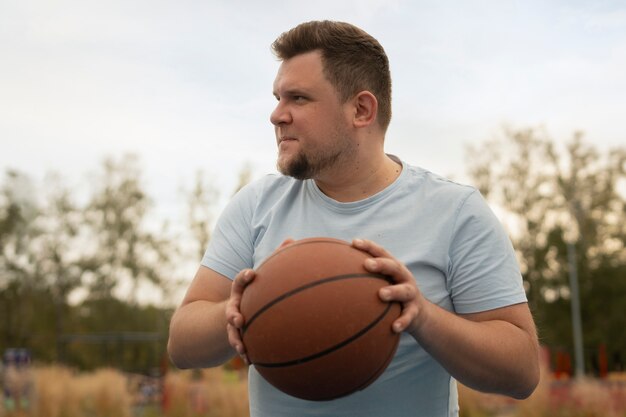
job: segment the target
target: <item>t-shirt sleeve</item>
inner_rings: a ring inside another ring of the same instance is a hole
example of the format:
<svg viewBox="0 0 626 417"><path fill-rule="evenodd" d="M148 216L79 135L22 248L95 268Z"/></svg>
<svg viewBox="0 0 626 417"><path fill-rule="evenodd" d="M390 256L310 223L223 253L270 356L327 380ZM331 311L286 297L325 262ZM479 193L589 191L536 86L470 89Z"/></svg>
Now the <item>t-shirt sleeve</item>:
<svg viewBox="0 0 626 417"><path fill-rule="evenodd" d="M476 189L466 197L459 207L454 224L449 253L450 262L449 266L448 283L453 304L457 313L469 313L485 311L527 301L522 279L515 253L510 240L502 225Z"/></svg>
<svg viewBox="0 0 626 417"><path fill-rule="evenodd" d="M244 268L251 268L253 264L253 234L251 225L256 201L256 194L255 189L251 184L240 190L229 203L219 217L207 249L200 264L232 279Z"/></svg>

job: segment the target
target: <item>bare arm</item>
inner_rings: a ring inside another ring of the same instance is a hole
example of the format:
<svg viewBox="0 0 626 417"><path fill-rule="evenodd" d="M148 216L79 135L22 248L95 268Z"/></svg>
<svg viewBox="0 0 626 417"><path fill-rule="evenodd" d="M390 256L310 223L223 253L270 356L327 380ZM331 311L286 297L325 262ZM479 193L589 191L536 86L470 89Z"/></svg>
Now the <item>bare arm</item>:
<svg viewBox="0 0 626 417"><path fill-rule="evenodd" d="M526 303L519 304L474 314L458 315L445 310L427 300L419 290L410 271L381 247L369 241L355 240L354 246L367 251L376 258L365 263L367 269L392 276L397 281L395 285L381 289L380 296L385 301L400 301L403 305L403 314L392 324L395 332L407 331L427 351L460 382L478 390L503 394L519 399L528 397L537 385L539 377L538 344L534 322Z"/></svg>
<svg viewBox="0 0 626 417"><path fill-rule="evenodd" d="M217 366L227 361L236 353L229 343L226 330L226 319L225 308L231 292L232 281L226 277L208 268L200 266L180 306L173 315L170 325L168 345L168 352L175 365L180 368L208 367Z"/></svg>
<svg viewBox="0 0 626 417"><path fill-rule="evenodd" d="M238 308L244 289L255 277L255 272L251 269L242 269L232 281L226 277L204 266L200 266L181 304L172 317L168 345L168 352L175 365L180 368L188 368L211 367L221 365L238 353L247 363L247 358L239 331L245 321ZM286 239L277 250L293 242L293 239Z"/></svg>
<svg viewBox="0 0 626 417"><path fill-rule="evenodd" d="M538 356L538 343L532 318L526 303L518 304L498 309L467 315L455 315L427 301L421 309L421 316L409 331L417 341L451 373L458 380L468 386L481 391L503 394L519 399L527 398L537 385L539 377Z"/></svg>

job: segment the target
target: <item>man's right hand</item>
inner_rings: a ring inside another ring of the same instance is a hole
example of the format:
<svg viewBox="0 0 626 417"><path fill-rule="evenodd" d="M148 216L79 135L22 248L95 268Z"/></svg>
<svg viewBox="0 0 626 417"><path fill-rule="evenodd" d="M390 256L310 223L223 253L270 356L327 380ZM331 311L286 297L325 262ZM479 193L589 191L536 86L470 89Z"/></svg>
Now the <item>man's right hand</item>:
<svg viewBox="0 0 626 417"><path fill-rule="evenodd" d="M240 311L241 300L245 287L253 281L256 275L255 271L251 269L244 269L237 274L233 281L231 288L230 296L226 304L225 311L227 323L227 328L228 340L230 344L242 358L246 364L250 364L246 354L246 350L241 337L241 330L246 322ZM289 237L276 249L274 253L295 241Z"/></svg>
<svg viewBox="0 0 626 417"><path fill-rule="evenodd" d="M255 276L255 271L251 269L244 269L237 274L232 283L230 297L226 304L225 312L226 314L228 339L230 344L242 358L247 365L249 363L241 336L241 330L245 323L244 318L240 311L240 305L243 292L246 286L252 282Z"/></svg>

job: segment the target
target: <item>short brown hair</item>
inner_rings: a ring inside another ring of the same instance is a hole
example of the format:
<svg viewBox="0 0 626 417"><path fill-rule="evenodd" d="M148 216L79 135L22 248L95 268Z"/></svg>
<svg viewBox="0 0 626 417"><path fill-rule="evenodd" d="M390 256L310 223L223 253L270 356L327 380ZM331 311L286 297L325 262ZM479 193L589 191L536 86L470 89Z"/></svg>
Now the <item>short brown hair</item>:
<svg viewBox="0 0 626 417"><path fill-rule="evenodd" d="M325 76L337 90L342 101L346 102L359 92L365 90L370 91L378 100L378 122L384 131L388 127L391 117L391 79L388 59L383 48L377 40L361 29L348 23L329 21L311 21L299 25L288 31L281 34L272 45L272 49L277 57L282 60L286 60L298 55L316 50L321 50Z"/></svg>

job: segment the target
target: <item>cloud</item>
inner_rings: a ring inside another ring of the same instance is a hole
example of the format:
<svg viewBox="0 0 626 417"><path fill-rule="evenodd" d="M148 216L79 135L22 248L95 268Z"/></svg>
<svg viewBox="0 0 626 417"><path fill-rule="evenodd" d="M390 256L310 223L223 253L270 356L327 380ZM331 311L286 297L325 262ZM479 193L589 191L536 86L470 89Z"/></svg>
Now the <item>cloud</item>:
<svg viewBox="0 0 626 417"><path fill-rule="evenodd" d="M270 52L270 44L280 32L300 22L315 19L347 20L363 27L379 39L390 56L394 87L394 116L387 140L390 150L411 163L418 163L443 174L459 175L463 168L463 142L488 139L502 123L545 125L560 138L578 129L586 130L597 144L623 142L624 124L620 112L626 105L626 35L624 7L617 2L474 2L381 0L339 2L328 0L312 3L184 0L176 3L163 0L109 1L82 0L37 1L5 0L0 15L0 115L0 170L10 166L38 175L53 168L77 177L97 165L103 156L134 152L140 155L157 200L177 205L179 184L189 182L198 168L214 173L228 195L241 165L250 160L257 176L274 169L275 147L269 114L274 104L271 86L278 64Z"/></svg>

